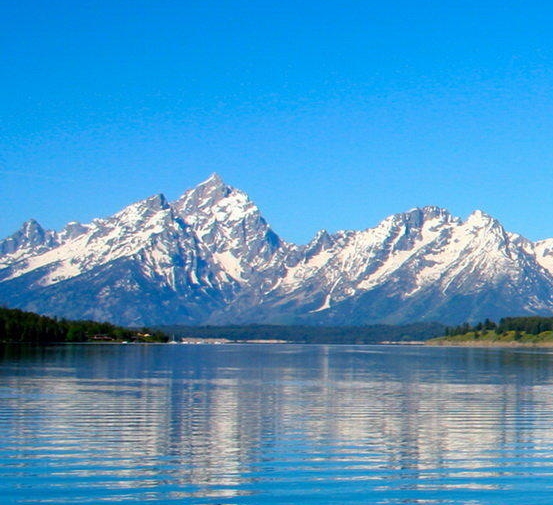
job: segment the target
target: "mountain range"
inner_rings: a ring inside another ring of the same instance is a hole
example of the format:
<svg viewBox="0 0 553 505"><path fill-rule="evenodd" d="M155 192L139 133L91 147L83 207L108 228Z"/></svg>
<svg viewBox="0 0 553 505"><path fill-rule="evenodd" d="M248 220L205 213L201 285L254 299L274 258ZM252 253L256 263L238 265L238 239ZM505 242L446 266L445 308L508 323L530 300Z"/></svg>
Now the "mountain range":
<svg viewBox="0 0 553 505"><path fill-rule="evenodd" d="M44 230L36 220L27 221L18 232L0 241L0 305L64 318L105 320L124 325L183 324L236 324L259 323L333 325L393 324L420 321L436 321L448 324L518 315L553 315L553 239L533 242L506 230L497 220L481 211L474 211L465 221L436 206L417 208L388 217L375 227L360 231L318 232L307 246L285 242L271 228L247 194L228 185L216 174L170 203L160 194L135 203L110 217L83 224L71 221L62 231Z"/></svg>

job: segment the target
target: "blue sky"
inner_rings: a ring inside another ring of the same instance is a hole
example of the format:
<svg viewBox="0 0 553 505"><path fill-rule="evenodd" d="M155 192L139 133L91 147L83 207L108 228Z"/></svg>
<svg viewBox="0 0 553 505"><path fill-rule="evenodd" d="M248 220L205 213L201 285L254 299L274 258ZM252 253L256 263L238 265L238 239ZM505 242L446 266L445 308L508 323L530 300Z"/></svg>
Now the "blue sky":
<svg viewBox="0 0 553 505"><path fill-rule="evenodd" d="M60 229L66 222L107 216L135 201L161 191L171 200L215 172L250 195L277 233L287 240L305 243L320 229L362 229L376 225L385 216L417 206L438 205L463 218L478 208L500 219L507 228L533 239L553 237L553 4L516 1L330 1L54 0L4 0L0 7L1 94L0 99L0 237L6 237L32 216L47 228Z"/></svg>

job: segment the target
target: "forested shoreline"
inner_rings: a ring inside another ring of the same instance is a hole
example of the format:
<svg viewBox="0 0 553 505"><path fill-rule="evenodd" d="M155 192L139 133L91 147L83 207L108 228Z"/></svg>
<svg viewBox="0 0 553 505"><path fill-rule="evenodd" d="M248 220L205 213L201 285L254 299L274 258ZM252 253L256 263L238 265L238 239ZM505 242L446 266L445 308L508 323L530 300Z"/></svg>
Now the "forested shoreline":
<svg viewBox="0 0 553 505"><path fill-rule="evenodd" d="M428 344L439 345L455 344L464 345L523 345L527 344L534 345L553 345L553 317L531 316L522 317L507 317L500 319L499 324L488 319L473 325L467 323L454 327L447 327L444 336L429 340Z"/></svg>
<svg viewBox="0 0 553 505"><path fill-rule="evenodd" d="M437 323L416 323L398 326L382 325L330 327L263 325L206 326L165 326L154 328L125 328L106 322L58 319L20 310L0 307L0 344L22 344L45 345L57 343L102 342L165 342L169 340L168 335L173 339L221 340L238 343L247 341L328 344L371 344L387 342L405 343L423 341L436 345L515 345L532 344L553 345L553 317L504 317L497 323L488 319L475 324L466 323L451 327L445 327Z"/></svg>
<svg viewBox="0 0 553 505"><path fill-rule="evenodd" d="M359 327L330 327L263 325L207 326L196 327L188 326L167 326L141 329L120 327L107 322L100 322L85 320L71 320L52 318L25 311L0 307L0 344L23 344L46 345L56 343L102 342L116 341L143 342L167 342L168 335L177 340L186 339L223 340L237 343L251 341L275 341L292 343L345 344L373 344L387 341L398 342L410 342L423 340L443 334L444 327L436 323L416 323L398 326L386 325L374 325Z"/></svg>
<svg viewBox="0 0 553 505"><path fill-rule="evenodd" d="M84 342L135 341L166 341L167 337L161 331L154 331L147 328L135 329L120 327L107 322L100 322L85 320L70 320L53 318L17 309L0 308L0 343L46 345L56 343Z"/></svg>

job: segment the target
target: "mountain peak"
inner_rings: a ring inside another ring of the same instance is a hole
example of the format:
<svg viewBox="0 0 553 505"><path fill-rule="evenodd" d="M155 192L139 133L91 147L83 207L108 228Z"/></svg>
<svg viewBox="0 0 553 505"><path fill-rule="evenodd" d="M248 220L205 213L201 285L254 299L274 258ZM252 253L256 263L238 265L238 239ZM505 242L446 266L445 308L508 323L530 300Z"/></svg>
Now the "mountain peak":
<svg viewBox="0 0 553 505"><path fill-rule="evenodd" d="M215 172L210 175L210 177L198 185L201 186L205 185L214 186L226 186L225 182L223 180L218 173Z"/></svg>
<svg viewBox="0 0 553 505"><path fill-rule="evenodd" d="M466 221L467 223L472 225L475 227L498 226L501 227L500 223L494 218L481 210L474 210L469 216Z"/></svg>
<svg viewBox="0 0 553 505"><path fill-rule="evenodd" d="M410 233L414 230L420 230L424 225L430 221L437 220L444 224L459 221L446 210L436 206L415 207L406 212L392 215L385 219L380 225L391 226L396 226L399 224L405 227Z"/></svg>
<svg viewBox="0 0 553 505"><path fill-rule="evenodd" d="M446 216L450 216L450 214L448 210L437 206L426 206L422 208L422 211L424 215L430 218Z"/></svg>
<svg viewBox="0 0 553 505"><path fill-rule="evenodd" d="M448 210L442 208L437 206L426 206L422 207L417 207L410 210L405 213L405 215L408 219L418 221L424 221L439 218L450 218L452 217Z"/></svg>
<svg viewBox="0 0 553 505"><path fill-rule="evenodd" d="M144 205L148 206L149 208L159 210L163 210L169 208L169 205L164 195L160 193L161 194L156 194L144 200L143 201Z"/></svg>
<svg viewBox="0 0 553 505"><path fill-rule="evenodd" d="M79 236L88 231L89 227L86 226L76 221L68 222L60 234L60 238L64 241L67 240L71 240Z"/></svg>
<svg viewBox="0 0 553 505"><path fill-rule="evenodd" d="M307 244L306 249L306 257L309 258L314 256L324 250L331 248L333 244L333 239L326 230L323 229L317 232L314 238Z"/></svg>
<svg viewBox="0 0 553 505"><path fill-rule="evenodd" d="M30 236L28 235L32 234L39 232L40 233L44 231L41 225L34 219L32 218L23 223L22 227L22 231L25 235Z"/></svg>
<svg viewBox="0 0 553 505"><path fill-rule="evenodd" d="M482 219L487 220L492 219L492 217L484 211L477 209L470 214L469 218Z"/></svg>
<svg viewBox="0 0 553 505"><path fill-rule="evenodd" d="M226 196L234 189L225 182L217 173L213 173L209 178L200 183L193 189L186 192L185 195L191 192L194 192L205 196L209 195L212 197L218 198Z"/></svg>
<svg viewBox="0 0 553 505"><path fill-rule="evenodd" d="M194 188L187 191L174 203L175 208L180 215L185 216L192 214L207 212L209 214L223 202L236 205L240 207L247 207L251 206L248 196L244 193L226 184L218 174L214 173L206 180L198 185ZM228 197L236 197L230 199Z"/></svg>
<svg viewBox="0 0 553 505"><path fill-rule="evenodd" d="M55 232L46 230L34 219L30 219L24 222L19 230L6 239L0 241L0 256L8 254L13 254L19 250L26 249L33 250L31 249L42 250L55 246L58 242L58 238Z"/></svg>
<svg viewBox="0 0 553 505"><path fill-rule="evenodd" d="M114 215L116 218L124 216L131 215L156 212L167 209L170 207L164 195L162 194L156 194L138 201L126 207Z"/></svg>
<svg viewBox="0 0 553 505"><path fill-rule="evenodd" d="M199 184L194 188L189 190L184 193L183 198L188 195L195 194L202 198L218 199L227 196L233 189L223 181L223 180L217 173L213 173L209 178Z"/></svg>

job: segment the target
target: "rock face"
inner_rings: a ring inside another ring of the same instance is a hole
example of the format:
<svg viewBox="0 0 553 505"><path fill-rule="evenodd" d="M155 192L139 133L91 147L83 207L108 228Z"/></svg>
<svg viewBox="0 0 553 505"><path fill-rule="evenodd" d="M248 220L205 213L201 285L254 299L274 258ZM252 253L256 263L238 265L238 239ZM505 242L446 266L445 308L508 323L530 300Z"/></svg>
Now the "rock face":
<svg viewBox="0 0 553 505"><path fill-rule="evenodd" d="M553 239L534 243L506 231L497 220L477 210L464 221L437 207L423 207L389 217L375 227L363 231L319 232L306 247L281 241L246 194L227 185L215 174L171 204L160 194L133 204L108 219L97 219L86 225L72 222L59 232L45 230L32 219L14 234L0 242L0 304L60 317L107 320L124 325L167 324L291 323L340 325L437 321L449 324L515 315L553 313Z"/></svg>

